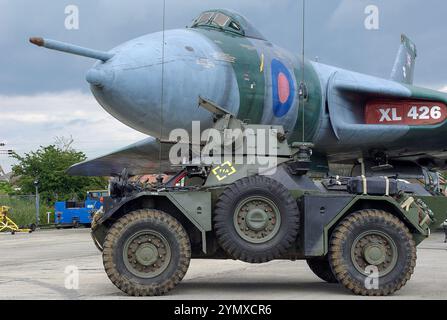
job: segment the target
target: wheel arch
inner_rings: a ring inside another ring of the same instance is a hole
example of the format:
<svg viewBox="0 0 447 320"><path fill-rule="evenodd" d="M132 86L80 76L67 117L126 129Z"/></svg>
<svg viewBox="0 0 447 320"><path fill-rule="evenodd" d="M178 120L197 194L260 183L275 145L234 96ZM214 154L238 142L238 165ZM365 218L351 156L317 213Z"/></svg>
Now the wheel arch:
<svg viewBox="0 0 447 320"><path fill-rule="evenodd" d="M410 231L413 236L417 235L418 237L421 233L408 219L404 213L398 205L390 199L385 199L382 197L356 197L337 216L324 228L324 244L325 244L324 248L325 256L328 252L328 246L331 235L333 231L336 227L340 221L341 221L351 214L358 211L369 209L383 210L395 216L404 223L404 224Z"/></svg>
<svg viewBox="0 0 447 320"><path fill-rule="evenodd" d="M185 229L190 239L192 248L194 250L200 250L206 253L206 234L207 228L200 223L189 214L186 211L175 198L167 194L154 195L146 192L143 192L123 200L109 209L99 220L95 230L92 231L95 240L101 248L104 241L107 231L118 219L131 212L143 209L155 209L165 212L177 220Z"/></svg>

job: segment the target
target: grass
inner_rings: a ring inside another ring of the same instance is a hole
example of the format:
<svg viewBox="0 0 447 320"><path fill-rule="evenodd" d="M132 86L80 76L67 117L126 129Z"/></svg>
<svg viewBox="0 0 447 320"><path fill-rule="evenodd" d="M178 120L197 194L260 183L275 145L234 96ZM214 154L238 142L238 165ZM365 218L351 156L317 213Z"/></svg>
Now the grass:
<svg viewBox="0 0 447 320"><path fill-rule="evenodd" d="M7 206L11 208L10 211L9 216L17 225L22 226L27 226L31 224L36 222L35 196L0 196L0 206ZM53 208L41 203L40 206L40 220L41 224L47 224L47 212L55 210Z"/></svg>

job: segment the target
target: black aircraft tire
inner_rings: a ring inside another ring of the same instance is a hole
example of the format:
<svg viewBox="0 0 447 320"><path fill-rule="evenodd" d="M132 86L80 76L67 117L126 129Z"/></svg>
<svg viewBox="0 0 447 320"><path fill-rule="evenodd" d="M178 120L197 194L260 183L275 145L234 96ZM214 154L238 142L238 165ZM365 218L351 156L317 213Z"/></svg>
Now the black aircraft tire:
<svg viewBox="0 0 447 320"><path fill-rule="evenodd" d="M307 263L312 272L318 277L325 282L333 284L338 283L338 281L331 269L329 262L327 257L319 258L313 258L307 259Z"/></svg>
<svg viewBox="0 0 447 320"><path fill-rule="evenodd" d="M296 201L283 185L272 179L262 176L251 176L237 181L226 188L217 201L214 214L214 227L217 239L221 247L233 258L252 263L264 263L280 257L287 251L296 240L299 228L299 210Z"/></svg>
<svg viewBox="0 0 447 320"><path fill-rule="evenodd" d="M363 210L351 214L336 227L332 234L329 247L329 262L336 277L343 286L358 295L369 296L388 296L401 289L411 277L416 264L416 245L408 228L398 218L391 214L380 210ZM376 269L379 273L374 276L371 267ZM374 285L374 277L377 281Z"/></svg>
<svg viewBox="0 0 447 320"><path fill-rule="evenodd" d="M189 237L182 225L170 215L158 210L138 210L125 215L116 222L110 229L105 239L103 254L103 262L106 273L114 285L122 291L133 296L157 296L165 294L174 288L184 277L188 269L191 256L191 249Z"/></svg>

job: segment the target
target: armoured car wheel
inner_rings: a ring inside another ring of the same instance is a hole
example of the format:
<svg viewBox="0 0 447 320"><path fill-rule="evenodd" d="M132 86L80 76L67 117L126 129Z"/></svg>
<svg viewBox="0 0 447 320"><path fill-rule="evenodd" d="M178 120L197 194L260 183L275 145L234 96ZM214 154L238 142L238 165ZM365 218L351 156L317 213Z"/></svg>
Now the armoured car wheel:
<svg viewBox="0 0 447 320"><path fill-rule="evenodd" d="M296 201L284 186L272 179L262 176L252 176L240 180L226 188L216 203L214 218L214 227L219 244L227 253L236 259L253 263L262 263L278 258L290 247L297 237L299 226L299 212Z"/></svg>
<svg viewBox="0 0 447 320"><path fill-rule="evenodd" d="M330 243L329 261L332 269L339 282L356 294L374 296L380 296L389 295L402 288L410 278L416 264L416 245L408 229L399 219L387 212L376 210L364 210L353 213L342 221L333 232Z"/></svg>
<svg viewBox="0 0 447 320"><path fill-rule="evenodd" d="M162 295L173 289L183 278L189 267L191 252L189 237L181 224L175 219L162 211L154 210L139 210L128 214L119 219L110 229L104 242L103 261L106 273L114 285L127 294L137 296L149 296Z"/></svg>
<svg viewBox="0 0 447 320"><path fill-rule="evenodd" d="M331 269L327 256L322 258L315 258L307 259L307 263L312 272L321 279L329 283L338 283L338 281Z"/></svg>

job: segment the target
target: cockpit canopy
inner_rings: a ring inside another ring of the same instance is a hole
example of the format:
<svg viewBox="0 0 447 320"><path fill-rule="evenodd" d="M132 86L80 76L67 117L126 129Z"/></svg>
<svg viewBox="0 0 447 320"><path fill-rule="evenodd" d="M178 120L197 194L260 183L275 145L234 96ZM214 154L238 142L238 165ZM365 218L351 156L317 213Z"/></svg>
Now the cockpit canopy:
<svg viewBox="0 0 447 320"><path fill-rule="evenodd" d="M254 28L251 24L246 18L239 14L235 12L229 10L223 9L218 9L214 10L209 10L202 13L196 18L192 24L191 28L213 28L221 30L221 31L256 39L265 40L265 39L256 28Z"/></svg>

